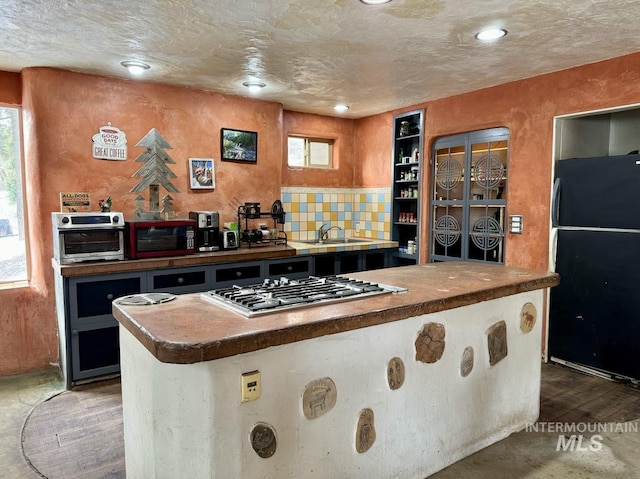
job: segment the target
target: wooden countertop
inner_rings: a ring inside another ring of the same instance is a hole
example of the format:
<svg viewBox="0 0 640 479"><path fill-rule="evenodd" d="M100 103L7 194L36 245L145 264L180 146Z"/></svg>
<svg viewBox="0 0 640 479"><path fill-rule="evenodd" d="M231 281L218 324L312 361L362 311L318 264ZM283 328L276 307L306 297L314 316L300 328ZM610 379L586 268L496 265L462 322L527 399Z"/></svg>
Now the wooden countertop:
<svg viewBox="0 0 640 479"><path fill-rule="evenodd" d="M385 240L377 240L360 238L359 242L336 244L315 245L296 241L289 241L287 245L255 245L250 248L245 245L238 249L171 257L116 261L99 261L62 265L52 258L52 266L57 273L65 277L71 277L143 271L171 268L260 260L284 258L299 255L321 254L325 253L383 248L394 248L398 246L397 242Z"/></svg>
<svg viewBox="0 0 640 479"><path fill-rule="evenodd" d="M228 263L269 259L275 259L295 256L297 252L296 248L290 246L276 245L265 246L257 245L251 248L245 246L236 250L228 250L180 256L118 261L101 261L62 265L53 258L52 265L55 271L63 276L67 277L155 270L159 269L196 266L211 264Z"/></svg>
<svg viewBox="0 0 640 479"><path fill-rule="evenodd" d="M284 311L248 318L217 305L196 294L179 295L173 300L163 304L148 306L121 306L114 302L113 314L123 327L127 328L160 362L186 364L212 360L275 346L390 322L485 301L524 292L551 287L560 283L557 273L522 269L479 263L444 262L432 264L397 267L349 274L350 277L406 288L408 292L397 294L387 294L348 301Z"/></svg>

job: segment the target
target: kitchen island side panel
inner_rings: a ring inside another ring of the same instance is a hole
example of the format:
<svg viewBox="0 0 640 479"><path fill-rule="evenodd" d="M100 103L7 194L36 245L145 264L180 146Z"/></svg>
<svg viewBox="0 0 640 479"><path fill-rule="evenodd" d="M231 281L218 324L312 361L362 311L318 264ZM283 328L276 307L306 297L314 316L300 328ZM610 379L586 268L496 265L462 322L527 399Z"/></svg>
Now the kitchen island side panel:
<svg viewBox="0 0 640 479"><path fill-rule="evenodd" d="M171 364L159 362L127 329L120 325L126 469L128 479L153 479L182 477L216 479L355 478L421 479L535 422L539 414L541 317L544 290L536 290L453 309L194 364ZM308 420L303 409L303 396L307 385L324 378L331 378L337 391L335 406ZM415 341L428 322L444 325L445 345L441 359L433 363L417 362ZM277 445L274 455L267 458L258 457L250 442L251 430L261 423L274 429ZM240 400L240 374L258 369L261 373L262 389L260 399L242 404ZM367 452L356 451L357 424L364 409L372 410L375 439ZM488 331L503 320L506 326L506 356L490 365ZM404 384L392 391L387 382L387 367L392 358L401 358L405 368ZM522 307L531 302L537 311L531 332L521 330ZM473 368L465 378L461 373L464 350L473 347Z"/></svg>

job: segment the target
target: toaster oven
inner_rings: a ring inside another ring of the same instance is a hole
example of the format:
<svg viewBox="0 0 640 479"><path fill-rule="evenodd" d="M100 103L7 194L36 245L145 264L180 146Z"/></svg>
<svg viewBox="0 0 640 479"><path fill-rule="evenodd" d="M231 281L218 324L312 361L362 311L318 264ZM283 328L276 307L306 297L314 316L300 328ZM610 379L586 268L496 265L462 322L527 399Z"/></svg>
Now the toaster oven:
<svg viewBox="0 0 640 479"><path fill-rule="evenodd" d="M123 213L117 212L68 212L64 213L52 212L54 258L61 264L70 264L89 261L124 260L124 231L125 223Z"/></svg>

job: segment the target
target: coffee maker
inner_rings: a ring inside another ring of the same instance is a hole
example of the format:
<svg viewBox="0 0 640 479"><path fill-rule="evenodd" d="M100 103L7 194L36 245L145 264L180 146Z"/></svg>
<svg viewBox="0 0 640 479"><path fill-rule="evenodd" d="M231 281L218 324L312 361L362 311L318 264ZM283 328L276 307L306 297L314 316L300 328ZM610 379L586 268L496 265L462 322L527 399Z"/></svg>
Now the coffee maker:
<svg viewBox="0 0 640 479"><path fill-rule="evenodd" d="M219 251L219 213L215 211L193 211L189 213L189 218L196 221L196 240L197 250L200 252L204 252Z"/></svg>

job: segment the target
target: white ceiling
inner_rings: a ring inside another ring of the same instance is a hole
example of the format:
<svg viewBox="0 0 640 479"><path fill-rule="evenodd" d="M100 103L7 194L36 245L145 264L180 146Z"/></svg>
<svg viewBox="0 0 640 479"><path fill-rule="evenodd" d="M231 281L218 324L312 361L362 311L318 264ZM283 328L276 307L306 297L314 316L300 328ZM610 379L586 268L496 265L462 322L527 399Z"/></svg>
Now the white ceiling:
<svg viewBox="0 0 640 479"><path fill-rule="evenodd" d="M93 0L1 0L0 5L0 70L17 71L30 66L47 66L88 73L127 78L129 74L119 63L124 60L139 59L152 66L141 79L145 81L187 86L241 96L251 96L241 83L255 78L268 84L256 97L282 103L285 109L335 116L332 106L343 101L352 107L343 117L357 118L567 68L640 51L640 0L396 0L381 6L366 6L358 0ZM477 41L473 34L489 25L501 26L510 32L504 39L488 44Z"/></svg>

